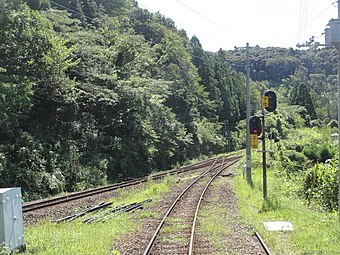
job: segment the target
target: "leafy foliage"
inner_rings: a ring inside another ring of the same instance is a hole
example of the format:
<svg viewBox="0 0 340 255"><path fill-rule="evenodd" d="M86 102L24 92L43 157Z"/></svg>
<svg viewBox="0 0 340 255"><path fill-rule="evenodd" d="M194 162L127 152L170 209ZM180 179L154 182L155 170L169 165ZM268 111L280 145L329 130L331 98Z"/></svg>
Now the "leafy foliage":
<svg viewBox="0 0 340 255"><path fill-rule="evenodd" d="M306 111L304 118L307 120L306 125L310 125L310 121L316 119L323 121L327 119L336 119L337 115L336 94L337 90L336 79L337 59L335 49L325 48L315 50L307 50L305 51L272 47L266 48L255 47L251 49L250 53L251 67L251 77L253 81L260 82L268 82L270 87L279 88L283 96L282 100L291 105L299 105L305 107ZM230 51L226 52L226 59L237 71L245 73L246 55L244 51Z"/></svg>
<svg viewBox="0 0 340 255"><path fill-rule="evenodd" d="M0 0L3 7L0 13L0 95L1 128L0 163L1 186L17 185L22 187L26 199L33 199L67 191L78 190L147 174L156 169L165 169L191 158L217 153L243 146L236 124L245 116L244 81L243 75L235 72L226 63L224 53L213 54L204 52L197 38L190 41L184 31L177 30L174 22L158 13L154 14L139 8L135 1L125 0L75 0L69 1L59 0L51 1L33 0L8 2ZM223 134L224 123L228 123L228 128L235 132L227 140ZM194 61L196 51L205 59L199 63ZM204 74L203 66L209 66Z"/></svg>
<svg viewBox="0 0 340 255"><path fill-rule="evenodd" d="M165 169L192 158L244 148L245 144L244 134L246 105L244 68L245 64L245 51L220 51L213 53L204 51L197 37L189 39L184 30L178 30L174 22L158 13L154 14L140 8L134 0L16 0L10 1L0 0L0 107L0 183L2 187L13 185L22 186L26 199L33 199L67 191L79 190L125 179L145 175L155 170ZM272 87L278 94L279 109L266 120L268 131L281 139L291 138L293 129L301 129L305 126L319 128L329 124L335 126L336 111L335 92L336 77L334 73L336 58L334 51L319 50L315 52L276 48L258 48L252 49L252 113L256 113L261 90ZM312 167L312 160L325 162L334 156L335 150L319 137L311 137L318 146L310 147L300 134L295 134L294 143L276 145L280 152L275 156L287 170L287 177L292 178Z"/></svg>

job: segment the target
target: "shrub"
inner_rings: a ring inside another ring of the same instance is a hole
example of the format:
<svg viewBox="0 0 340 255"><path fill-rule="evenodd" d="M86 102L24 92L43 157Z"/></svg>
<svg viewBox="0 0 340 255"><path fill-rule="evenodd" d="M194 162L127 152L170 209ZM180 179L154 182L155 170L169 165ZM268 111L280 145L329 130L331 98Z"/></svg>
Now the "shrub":
<svg viewBox="0 0 340 255"><path fill-rule="evenodd" d="M306 184L304 188L306 196L309 198L309 202L313 201L330 211L337 210L338 206L338 173L337 162L332 161L328 164L316 164L313 169L307 172L305 183Z"/></svg>
<svg viewBox="0 0 340 255"><path fill-rule="evenodd" d="M320 156L317 149L315 147L307 146L309 147L305 147L303 151L304 155L309 159L315 162L317 162Z"/></svg>
<svg viewBox="0 0 340 255"><path fill-rule="evenodd" d="M330 147L328 144L322 144L319 150L320 156L320 162L324 162L328 159L332 159L336 153L335 149Z"/></svg>
<svg viewBox="0 0 340 255"><path fill-rule="evenodd" d="M314 162L323 162L323 163L328 159L332 159L336 153L336 149L330 146L329 144L323 143L323 144L316 146L318 145L309 146L304 148L303 152L306 157Z"/></svg>
<svg viewBox="0 0 340 255"><path fill-rule="evenodd" d="M299 164L304 164L307 160L306 156L303 154L294 150L289 150L285 153L287 153L287 157L292 161L294 161Z"/></svg>

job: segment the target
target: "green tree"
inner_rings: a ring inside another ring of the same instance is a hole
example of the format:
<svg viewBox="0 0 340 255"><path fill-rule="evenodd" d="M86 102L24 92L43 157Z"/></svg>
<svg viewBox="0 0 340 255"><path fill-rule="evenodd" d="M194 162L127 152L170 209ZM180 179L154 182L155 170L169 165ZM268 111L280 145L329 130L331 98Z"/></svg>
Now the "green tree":
<svg viewBox="0 0 340 255"><path fill-rule="evenodd" d="M306 82L308 81L304 81L296 77L292 76L285 81L291 84L292 88L290 91L289 96L289 100L291 105L300 105L305 107L307 111L307 114L313 119L317 118L316 117L315 108L310 94L310 90L308 88Z"/></svg>

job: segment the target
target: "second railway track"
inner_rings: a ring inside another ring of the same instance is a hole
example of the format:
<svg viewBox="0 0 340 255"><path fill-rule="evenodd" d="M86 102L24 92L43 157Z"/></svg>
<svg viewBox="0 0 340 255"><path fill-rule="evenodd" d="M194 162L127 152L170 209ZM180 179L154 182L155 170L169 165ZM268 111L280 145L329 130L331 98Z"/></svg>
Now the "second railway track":
<svg viewBox="0 0 340 255"><path fill-rule="evenodd" d="M56 197L49 199L27 203L23 204L23 213L25 213L37 210L68 202L76 200L87 197L90 197L99 194L115 190L140 184L148 181L148 177L144 177L140 178L134 179L106 186L74 193L63 196ZM198 169L210 164L214 159L208 159L198 163L171 170L153 175L151 176L152 180L158 180L163 178L167 175L174 175L187 172L193 170Z"/></svg>
<svg viewBox="0 0 340 255"><path fill-rule="evenodd" d="M230 166L236 163L240 157L231 157L229 158L218 158L208 160L178 169L171 170L167 172L156 174L152 176L153 180L161 179L168 174L173 175L183 173L193 170L195 172L190 172L189 177L184 177L184 181L180 186L182 189L172 191L173 195L162 201L166 202L158 205L158 209L164 208L163 212L167 211L166 215L160 224L161 219L152 219L148 220L147 231L142 234L137 233L133 236L143 238L133 238L124 242L123 246L130 251L121 254L143 254L144 250L144 255L151 254L214 254L213 249L206 238L202 233L196 234L196 221L200 206L200 202L205 201L204 205L214 203L211 199L211 195L215 194L218 181L208 188L216 177ZM41 214L48 216L66 212L67 208L77 208L74 203L70 203L53 207L52 205L62 204L68 201L88 197L85 200L98 201L96 194L105 193L105 197L112 197L113 193L109 193L108 191L135 185L148 181L151 177L146 177L112 185L105 187L73 194L44 201L35 202L28 204L24 207L28 222L34 219L33 223L40 221L35 219ZM270 254L261 238L258 238L261 242L263 252L253 254ZM233 176L232 175L234 169L228 169L227 175L225 173L220 176ZM174 195L178 198L173 203ZM182 187L191 183L186 189ZM243 247L253 247L246 244ZM203 195L208 189L207 196ZM249 251L253 248L245 248ZM191 181L193 177L196 181ZM77 201L77 205L82 205ZM50 205L52 209L47 209ZM154 220L154 224L149 224ZM133 242L135 246L130 246ZM251 254L247 252L241 254ZM181 176L178 181L182 180ZM221 190L218 189L219 195ZM26 213L31 211L34 213ZM154 233L151 232L156 229Z"/></svg>

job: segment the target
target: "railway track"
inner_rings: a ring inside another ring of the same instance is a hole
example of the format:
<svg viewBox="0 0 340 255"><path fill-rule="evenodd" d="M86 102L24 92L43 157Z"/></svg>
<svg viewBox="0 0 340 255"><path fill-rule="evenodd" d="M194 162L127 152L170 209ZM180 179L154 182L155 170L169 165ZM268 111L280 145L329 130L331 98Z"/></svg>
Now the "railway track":
<svg viewBox="0 0 340 255"><path fill-rule="evenodd" d="M263 249L264 250L266 255L272 255L272 254L267 246L259 234L260 233L255 232L254 234L261 245Z"/></svg>
<svg viewBox="0 0 340 255"><path fill-rule="evenodd" d="M144 251L143 255L158 254L193 254L198 243L195 243L195 233L197 216L201 202L209 186L220 173L230 166L238 162L239 157L226 159L224 158L215 160L208 169L187 186L172 204L159 224ZM170 233L167 229L176 229L176 225L181 225L181 228ZM179 240L178 242L168 241L170 240ZM202 250L199 246L201 255Z"/></svg>
<svg viewBox="0 0 340 255"><path fill-rule="evenodd" d="M239 157L231 157L227 159L223 158L211 159L177 169L172 170L162 173L156 174L152 176L153 180L161 179L168 175L173 175L199 169L200 176L193 181L182 193L177 198L158 227L149 243L144 239L141 244L141 253L147 245L143 255L152 254L209 254L209 244L200 237L196 237L196 224L200 205L209 186L217 176L227 168L238 161ZM40 209L78 199L93 196L102 193L121 188L140 184L147 181L151 177L145 177L91 190L76 193L65 196L42 201L34 202L23 206L23 211L28 212ZM173 234L167 238L162 232L164 227L171 227L171 224L176 225L185 226L185 228L179 230L175 237ZM265 254L272 255L259 235L255 232L255 236L263 248ZM170 243L166 240L177 240L183 240L176 244ZM176 220L172 223L168 221L169 217L173 219L181 219L178 221ZM46 213L43 209L41 212Z"/></svg>
<svg viewBox="0 0 340 255"><path fill-rule="evenodd" d="M29 203L25 203L23 206L23 213L29 212L45 208L64 203L99 194L111 191L144 183L148 181L149 177L142 177L144 178L139 178L110 185L93 189L70 194L45 200L37 201ZM198 163L182 167L183 168L175 169L153 175L151 176L152 180L159 180L163 178L168 175L174 175L202 168L208 166L215 159L208 159Z"/></svg>

